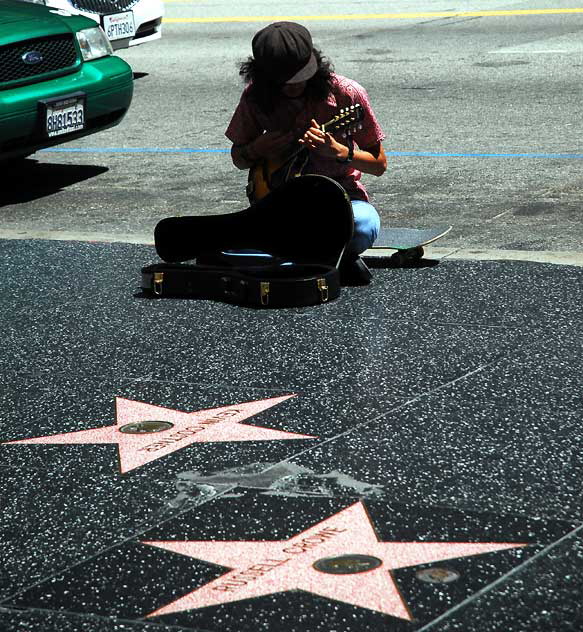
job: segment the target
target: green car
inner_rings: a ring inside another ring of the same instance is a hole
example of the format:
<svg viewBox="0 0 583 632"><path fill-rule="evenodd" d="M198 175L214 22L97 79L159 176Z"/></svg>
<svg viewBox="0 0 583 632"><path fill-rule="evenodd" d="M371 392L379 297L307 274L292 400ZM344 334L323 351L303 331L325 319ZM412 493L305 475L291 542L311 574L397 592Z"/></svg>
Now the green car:
<svg viewBox="0 0 583 632"><path fill-rule="evenodd" d="M75 16L40 5L16 0L0 0L0 160L29 155L40 149L82 137L116 125L122 120L131 102L133 93L133 71L125 61L113 55L110 43L96 22L81 16Z"/></svg>

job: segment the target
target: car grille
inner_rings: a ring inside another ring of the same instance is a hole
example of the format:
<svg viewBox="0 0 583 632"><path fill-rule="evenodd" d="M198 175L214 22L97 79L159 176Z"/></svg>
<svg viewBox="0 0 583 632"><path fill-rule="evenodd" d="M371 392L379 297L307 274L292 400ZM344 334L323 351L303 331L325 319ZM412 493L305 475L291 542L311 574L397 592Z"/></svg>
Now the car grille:
<svg viewBox="0 0 583 632"><path fill-rule="evenodd" d="M72 34L67 34L38 39L26 40L0 47L0 83L25 79L67 68L74 66L77 61L77 53ZM25 54L34 51L41 54L43 60L35 64L25 64L22 58Z"/></svg>
<svg viewBox="0 0 583 632"><path fill-rule="evenodd" d="M119 12L128 10L136 4L140 0L69 0L72 5L79 10L82 11L99 14L106 14Z"/></svg>
<svg viewBox="0 0 583 632"><path fill-rule="evenodd" d="M161 19L159 18L142 24L137 30L134 39L138 39L152 35L156 33L156 29L161 25Z"/></svg>

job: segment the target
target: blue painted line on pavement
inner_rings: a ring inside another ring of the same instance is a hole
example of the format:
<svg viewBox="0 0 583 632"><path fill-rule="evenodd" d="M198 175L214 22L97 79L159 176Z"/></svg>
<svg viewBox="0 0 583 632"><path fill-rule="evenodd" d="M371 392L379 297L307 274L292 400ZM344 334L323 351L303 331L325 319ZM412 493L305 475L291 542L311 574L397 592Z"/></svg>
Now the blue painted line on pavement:
<svg viewBox="0 0 583 632"><path fill-rule="evenodd" d="M162 153L166 154L177 153L229 153L230 149L187 149L157 148L47 148L39 151L47 152L64 153Z"/></svg>
<svg viewBox="0 0 583 632"><path fill-rule="evenodd" d="M428 152L403 151L399 152L384 152L388 155L409 156L432 157L475 157L512 158L550 158L573 159L583 159L583 154L567 153L481 153L470 153L454 152L450 153L442 152Z"/></svg>
<svg viewBox="0 0 583 632"><path fill-rule="evenodd" d="M481 153L447 152L409 151L385 151L387 156L441 157L501 158L536 158L559 159L583 159L583 154L571 153L537 153L533 152L517 153ZM164 148L47 148L39 151L58 153L147 153L170 154L215 154L230 153L229 149Z"/></svg>

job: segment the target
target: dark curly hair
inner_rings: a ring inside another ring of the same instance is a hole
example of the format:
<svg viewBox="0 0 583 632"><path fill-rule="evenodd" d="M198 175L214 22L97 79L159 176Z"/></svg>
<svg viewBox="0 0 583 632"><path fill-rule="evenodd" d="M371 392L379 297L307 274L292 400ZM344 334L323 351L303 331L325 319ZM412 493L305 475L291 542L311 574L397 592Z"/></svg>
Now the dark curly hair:
<svg viewBox="0 0 583 632"><path fill-rule="evenodd" d="M284 83L275 82L263 73L252 56L240 64L239 74L244 80L246 84L250 84L250 95L256 102L262 111L269 115L274 109ZM304 94L311 100L322 100L327 98L331 90L333 67L331 62L315 47L313 51L318 63L318 69L313 77L308 80Z"/></svg>

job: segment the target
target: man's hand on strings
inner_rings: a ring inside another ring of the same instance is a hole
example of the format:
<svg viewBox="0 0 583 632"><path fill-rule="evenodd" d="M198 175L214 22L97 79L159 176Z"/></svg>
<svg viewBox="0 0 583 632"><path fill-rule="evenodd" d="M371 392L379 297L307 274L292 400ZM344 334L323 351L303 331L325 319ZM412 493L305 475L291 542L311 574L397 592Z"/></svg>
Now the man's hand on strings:
<svg viewBox="0 0 583 632"><path fill-rule="evenodd" d="M321 156L332 159L343 159L347 153L347 148L335 140L333 136L323 131L318 123L312 118L311 126L304 135L298 142L306 147L311 151L315 151Z"/></svg>

